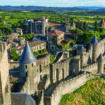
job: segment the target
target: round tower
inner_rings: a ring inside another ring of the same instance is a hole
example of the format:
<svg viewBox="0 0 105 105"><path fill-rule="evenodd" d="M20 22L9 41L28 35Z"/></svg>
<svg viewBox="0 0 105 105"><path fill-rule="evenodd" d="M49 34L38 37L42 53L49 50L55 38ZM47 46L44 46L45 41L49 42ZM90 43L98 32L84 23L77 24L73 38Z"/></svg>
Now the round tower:
<svg viewBox="0 0 105 105"><path fill-rule="evenodd" d="M93 63L97 61L98 53L97 52L98 44L98 40L96 36L97 35L95 35L92 40L90 44L91 44L92 50L92 61Z"/></svg>
<svg viewBox="0 0 105 105"><path fill-rule="evenodd" d="M28 43L28 41L25 46L24 50L21 57L19 61L20 67L20 76L22 77L26 77L28 72L29 69L30 71L32 67L36 65L36 62L37 60L34 55Z"/></svg>
<svg viewBox="0 0 105 105"><path fill-rule="evenodd" d="M98 59L98 73L104 73L104 58L102 54L103 53L101 53Z"/></svg>

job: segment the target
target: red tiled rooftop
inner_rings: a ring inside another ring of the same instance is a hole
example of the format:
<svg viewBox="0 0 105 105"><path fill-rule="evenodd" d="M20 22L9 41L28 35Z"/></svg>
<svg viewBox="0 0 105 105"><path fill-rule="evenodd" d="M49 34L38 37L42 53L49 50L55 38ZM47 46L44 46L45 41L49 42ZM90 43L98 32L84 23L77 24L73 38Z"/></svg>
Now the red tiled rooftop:
<svg viewBox="0 0 105 105"><path fill-rule="evenodd" d="M46 44L46 42L39 40L37 41L29 42L30 47L32 47L37 46L42 44ZM22 45L15 48L19 50L21 49L24 49L25 45L26 44Z"/></svg>
<svg viewBox="0 0 105 105"><path fill-rule="evenodd" d="M63 34L64 34L64 32L59 30L56 30L52 31L52 32L47 35L49 36L59 36Z"/></svg>
<svg viewBox="0 0 105 105"><path fill-rule="evenodd" d="M63 24L57 23L49 23L49 27L61 26Z"/></svg>

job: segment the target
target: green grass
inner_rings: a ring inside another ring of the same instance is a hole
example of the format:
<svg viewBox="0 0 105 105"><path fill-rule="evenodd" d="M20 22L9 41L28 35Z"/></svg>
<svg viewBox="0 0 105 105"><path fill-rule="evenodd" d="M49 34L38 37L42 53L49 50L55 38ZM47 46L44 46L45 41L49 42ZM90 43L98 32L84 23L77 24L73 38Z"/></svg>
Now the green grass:
<svg viewBox="0 0 105 105"><path fill-rule="evenodd" d="M74 92L70 94L67 94L63 96L62 97L60 104L61 105L105 105L105 80L102 78L94 78L96 79L89 80L85 85L78 89Z"/></svg>

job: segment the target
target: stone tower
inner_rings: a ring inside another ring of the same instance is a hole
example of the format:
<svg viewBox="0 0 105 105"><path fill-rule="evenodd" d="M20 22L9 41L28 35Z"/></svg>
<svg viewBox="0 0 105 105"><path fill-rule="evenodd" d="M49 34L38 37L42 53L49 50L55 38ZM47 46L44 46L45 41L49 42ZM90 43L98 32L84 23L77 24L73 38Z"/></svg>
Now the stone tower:
<svg viewBox="0 0 105 105"><path fill-rule="evenodd" d="M23 93L27 93L31 95L34 95L37 90L38 90L38 86L40 79L40 75L39 66L36 65L36 62L37 60L34 55L28 43L28 41L25 46L24 50L21 57L19 61L20 67L20 76L22 79L23 77L25 81L24 82L25 84L22 90Z"/></svg>
<svg viewBox="0 0 105 105"><path fill-rule="evenodd" d="M105 61L103 56L102 53L101 53L98 59L98 73L104 73L104 65Z"/></svg>
<svg viewBox="0 0 105 105"><path fill-rule="evenodd" d="M10 89L9 80L9 68L8 59L7 52L6 43L0 43L0 105L11 105Z"/></svg>
<svg viewBox="0 0 105 105"><path fill-rule="evenodd" d="M98 48L98 40L96 36L97 35L95 35L92 40L90 44L91 44L92 50L92 61L93 63L96 62L98 56L97 52Z"/></svg>
<svg viewBox="0 0 105 105"><path fill-rule="evenodd" d="M76 29L76 26L74 21L72 21L71 27L71 31L73 29Z"/></svg>
<svg viewBox="0 0 105 105"><path fill-rule="evenodd" d="M69 30L69 17L66 17L66 31L68 34Z"/></svg>
<svg viewBox="0 0 105 105"><path fill-rule="evenodd" d="M45 35L46 34L45 30L46 32L46 20L44 15L42 18L42 35Z"/></svg>
<svg viewBox="0 0 105 105"><path fill-rule="evenodd" d="M99 27L101 27L105 28L105 22L103 18L99 24Z"/></svg>
<svg viewBox="0 0 105 105"><path fill-rule="evenodd" d="M28 43L28 41L25 46L24 50L21 57L19 61L20 65L20 76L22 77L26 77L27 75L28 70L29 70L34 66L36 66L36 61L37 61Z"/></svg>
<svg viewBox="0 0 105 105"><path fill-rule="evenodd" d="M31 20L28 24L28 33L32 33L32 22Z"/></svg>

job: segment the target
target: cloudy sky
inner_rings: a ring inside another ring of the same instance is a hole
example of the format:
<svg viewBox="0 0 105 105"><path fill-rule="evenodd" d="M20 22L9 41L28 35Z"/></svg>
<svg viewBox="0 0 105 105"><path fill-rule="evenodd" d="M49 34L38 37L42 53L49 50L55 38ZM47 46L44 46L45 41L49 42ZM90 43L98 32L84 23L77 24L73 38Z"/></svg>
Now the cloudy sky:
<svg viewBox="0 0 105 105"><path fill-rule="evenodd" d="M0 0L0 5L15 5L13 6L20 5L27 5L42 6L53 6L62 7L66 7L81 6L105 6L105 0Z"/></svg>

